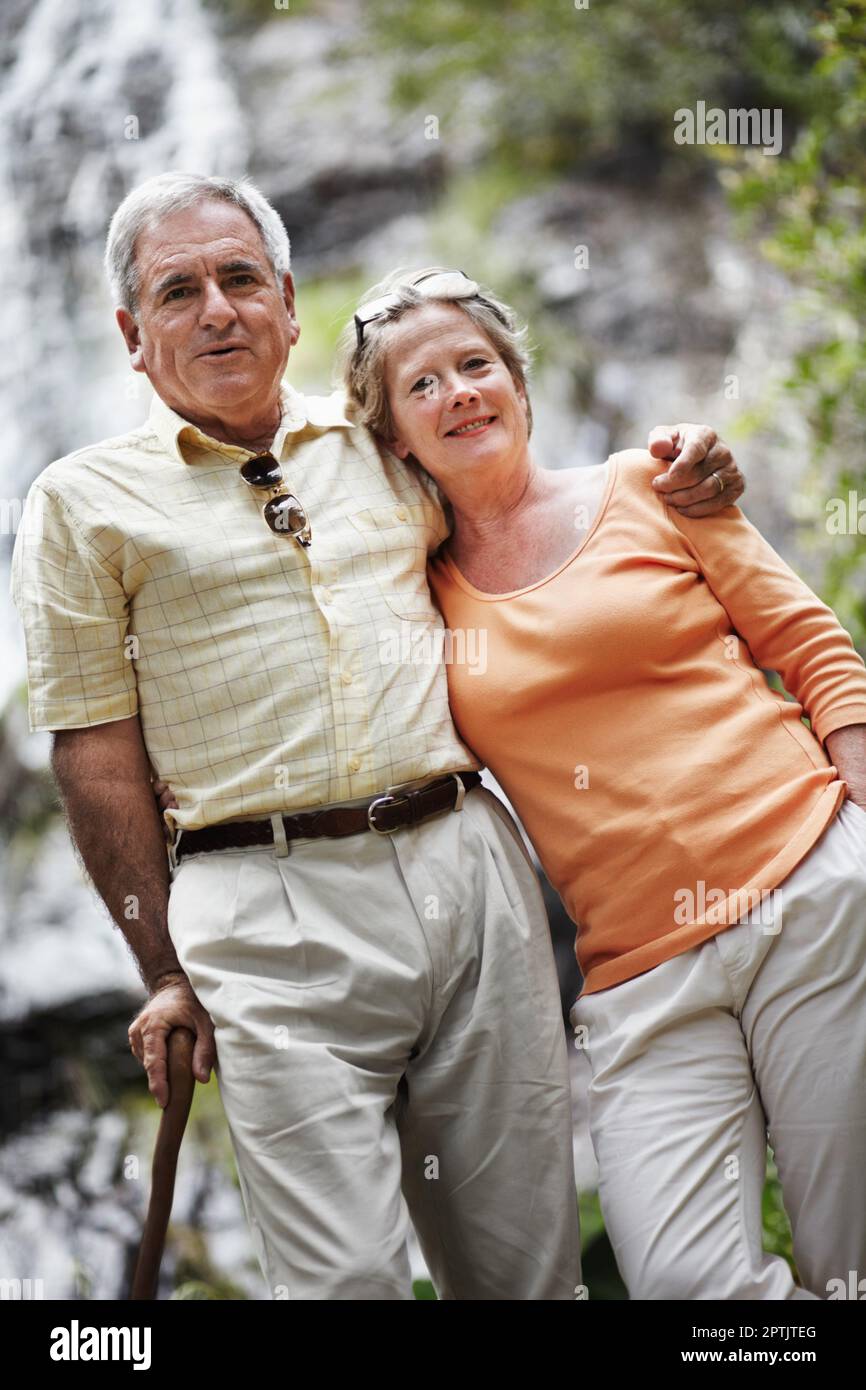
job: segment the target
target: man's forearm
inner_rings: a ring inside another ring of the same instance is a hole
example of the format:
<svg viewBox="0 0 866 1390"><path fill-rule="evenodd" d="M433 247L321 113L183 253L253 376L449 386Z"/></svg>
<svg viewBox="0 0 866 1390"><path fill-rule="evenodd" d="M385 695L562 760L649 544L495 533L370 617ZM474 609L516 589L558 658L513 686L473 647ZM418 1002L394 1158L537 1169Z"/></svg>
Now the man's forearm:
<svg viewBox="0 0 866 1390"><path fill-rule="evenodd" d="M866 811L866 724L857 724L843 727L827 735L825 741L826 749L841 778L847 782L851 799Z"/></svg>
<svg viewBox="0 0 866 1390"><path fill-rule="evenodd" d="M64 777L61 766L54 769L72 838L85 870L133 952L145 985L152 993L167 976L183 973L166 926L170 880L163 828L149 782L128 783L105 777Z"/></svg>

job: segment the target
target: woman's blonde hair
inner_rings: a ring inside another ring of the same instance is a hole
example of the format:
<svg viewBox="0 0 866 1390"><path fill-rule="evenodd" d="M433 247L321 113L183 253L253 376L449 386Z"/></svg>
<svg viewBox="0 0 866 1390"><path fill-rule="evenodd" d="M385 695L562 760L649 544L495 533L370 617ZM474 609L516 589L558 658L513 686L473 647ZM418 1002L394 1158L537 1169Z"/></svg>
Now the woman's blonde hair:
<svg viewBox="0 0 866 1390"><path fill-rule="evenodd" d="M355 407L354 417L387 443L396 436L385 387L385 362L388 336L379 331L382 326L398 321L406 312L433 302L453 303L489 338L514 380L526 393L528 431L533 427L527 383L530 365L530 351L527 345L527 327L519 325L514 311L479 284L477 293L469 297L458 297L452 293L424 292L423 280L450 268L433 266L415 269L399 268L365 292L358 306L359 310L375 299L393 295L393 303L365 325L362 344L358 346L354 317L344 328L337 345L337 363L347 395Z"/></svg>

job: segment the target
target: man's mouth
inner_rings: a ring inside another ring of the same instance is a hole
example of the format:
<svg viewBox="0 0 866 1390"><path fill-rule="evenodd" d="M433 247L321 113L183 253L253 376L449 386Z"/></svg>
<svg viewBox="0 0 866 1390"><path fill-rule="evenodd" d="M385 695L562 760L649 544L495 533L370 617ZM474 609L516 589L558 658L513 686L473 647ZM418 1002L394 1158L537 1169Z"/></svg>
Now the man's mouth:
<svg viewBox="0 0 866 1390"><path fill-rule="evenodd" d="M202 357L214 357L218 356L223 357L239 351L248 350L242 345L226 345L228 346L209 350L198 355Z"/></svg>
<svg viewBox="0 0 866 1390"><path fill-rule="evenodd" d="M473 420L468 421L457 427L447 432L447 436L461 436L476 433L490 425L498 417L494 416L488 416L484 417L478 417Z"/></svg>

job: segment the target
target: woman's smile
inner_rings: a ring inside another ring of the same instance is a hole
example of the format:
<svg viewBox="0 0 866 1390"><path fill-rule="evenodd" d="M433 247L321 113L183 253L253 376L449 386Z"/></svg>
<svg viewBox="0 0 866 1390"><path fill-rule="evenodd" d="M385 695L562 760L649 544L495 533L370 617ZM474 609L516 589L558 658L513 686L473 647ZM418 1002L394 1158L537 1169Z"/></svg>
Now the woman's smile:
<svg viewBox="0 0 866 1390"><path fill-rule="evenodd" d="M499 418L495 414L475 417L456 426L446 432L447 437L463 438L477 435L484 432Z"/></svg>

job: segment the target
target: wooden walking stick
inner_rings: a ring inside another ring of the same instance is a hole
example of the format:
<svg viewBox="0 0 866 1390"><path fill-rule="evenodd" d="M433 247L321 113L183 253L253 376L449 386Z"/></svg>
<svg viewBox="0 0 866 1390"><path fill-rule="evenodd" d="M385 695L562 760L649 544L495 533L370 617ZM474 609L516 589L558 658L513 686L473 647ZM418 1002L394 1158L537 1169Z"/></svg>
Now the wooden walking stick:
<svg viewBox="0 0 866 1390"><path fill-rule="evenodd" d="M161 1116L153 1157L151 1189L148 1210L132 1284L130 1300L155 1300L166 1233L172 1207L178 1154L190 1109L195 1082L191 1063L196 1036L186 1027L176 1027L169 1035L167 1043L167 1064L170 1098Z"/></svg>

